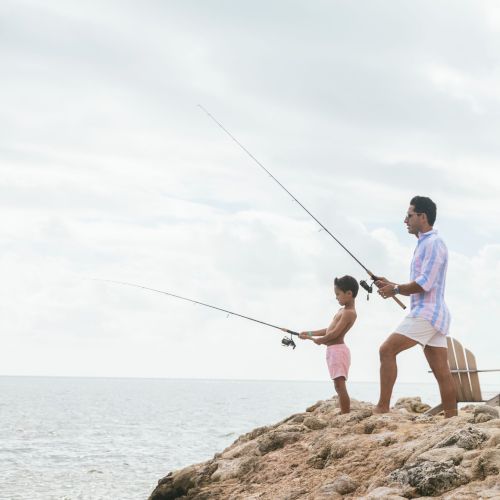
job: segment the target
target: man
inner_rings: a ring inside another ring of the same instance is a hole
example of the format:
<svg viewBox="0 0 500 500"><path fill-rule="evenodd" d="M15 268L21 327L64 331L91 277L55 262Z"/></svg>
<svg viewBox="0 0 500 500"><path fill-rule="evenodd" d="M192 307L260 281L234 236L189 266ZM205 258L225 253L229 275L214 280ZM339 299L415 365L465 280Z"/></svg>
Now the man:
<svg viewBox="0 0 500 500"><path fill-rule="evenodd" d="M424 348L424 353L438 383L444 411L446 418L457 415L457 407L456 394L447 359L447 345L446 336L449 330L450 315L444 300L444 295L448 256L447 248L444 242L433 228L436 217L436 204L428 197L416 196L412 199L404 220L409 233L417 236L418 240L411 266L411 282L404 284L395 284L383 278L376 282L380 295L385 299L399 294L411 297L411 310L409 314L380 347L380 398L374 413L385 413L389 411L391 394L397 377L396 355L420 343Z"/></svg>

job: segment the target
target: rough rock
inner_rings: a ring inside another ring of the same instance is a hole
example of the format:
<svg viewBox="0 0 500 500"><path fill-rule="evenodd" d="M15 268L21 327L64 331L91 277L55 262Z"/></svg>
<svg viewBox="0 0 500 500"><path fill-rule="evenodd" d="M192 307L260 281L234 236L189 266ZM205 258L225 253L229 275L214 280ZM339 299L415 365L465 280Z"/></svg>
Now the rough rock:
<svg viewBox="0 0 500 500"><path fill-rule="evenodd" d="M222 459L217 462L217 469L212 473L211 478L212 481L223 481L229 479L240 477L253 470L256 466L258 461L256 456L250 456L248 457L243 457L238 459L228 460Z"/></svg>
<svg viewBox="0 0 500 500"><path fill-rule="evenodd" d="M398 489L394 488L386 487L380 487L376 488L366 495L362 497L357 497L361 500L406 500L405 497L401 496L402 491Z"/></svg>
<svg viewBox="0 0 500 500"><path fill-rule="evenodd" d="M258 447L259 451L263 454L282 448L287 444L293 443L301 438L301 434L297 432L273 432L263 436L260 440Z"/></svg>
<svg viewBox="0 0 500 500"><path fill-rule="evenodd" d="M454 465L452 461L446 462L423 461L421 463L404 467L391 473L390 478L404 485L411 485L419 495L428 496L435 496L468 482L467 476L457 468Z"/></svg>
<svg viewBox="0 0 500 500"><path fill-rule="evenodd" d="M483 452L477 459L474 463L473 466L474 475L477 477L482 478L492 474L498 475L500 470L500 449L496 448L497 449L488 449Z"/></svg>
<svg viewBox="0 0 500 500"><path fill-rule="evenodd" d="M333 481L327 482L320 487L316 492L315 497L319 500L343 499L345 494L346 495L356 490L358 484L352 480L348 475L342 475Z"/></svg>
<svg viewBox="0 0 500 500"><path fill-rule="evenodd" d="M440 462L451 462L455 465L460 464L464 457L464 450L456 446L446 448L440 448L432 449L418 456L417 460L421 461Z"/></svg>
<svg viewBox="0 0 500 500"><path fill-rule="evenodd" d="M292 415L276 424L259 428L241 436L230 446L208 461L166 474L150 496L150 500L296 500L339 500L343 499L374 500L401 500L405 498L436 498L444 500L500 499L500 420L496 409L470 406L460 411L459 416L449 419L440 416L430 417L419 414L418 410L425 406L418 398L404 398L398 401L400 407L384 415L373 414L373 404L353 400L351 414L340 414L337 398L312 404L305 412Z"/></svg>
<svg viewBox="0 0 500 500"><path fill-rule="evenodd" d="M303 424L307 427L312 430L319 430L324 428L329 424L322 419L315 417L310 416L312 417L308 417L303 420Z"/></svg>
<svg viewBox="0 0 500 500"><path fill-rule="evenodd" d="M395 405L395 409L405 409L409 412L414 413L423 413L430 409L431 406L422 402L420 397L407 397L398 399Z"/></svg>
<svg viewBox="0 0 500 500"><path fill-rule="evenodd" d="M477 448L488 436L483 432L469 425L466 429L462 429L458 432L449 437L438 444L438 447L444 447L454 445L467 450L471 450Z"/></svg>
<svg viewBox="0 0 500 500"><path fill-rule="evenodd" d="M479 423L486 422L490 420L499 418L499 411L495 408L491 406L486 405L482 405L474 408L474 422Z"/></svg>
<svg viewBox="0 0 500 500"><path fill-rule="evenodd" d="M342 495L345 495L353 492L358 488L359 484L347 475L343 474L335 479L331 484L331 490Z"/></svg>

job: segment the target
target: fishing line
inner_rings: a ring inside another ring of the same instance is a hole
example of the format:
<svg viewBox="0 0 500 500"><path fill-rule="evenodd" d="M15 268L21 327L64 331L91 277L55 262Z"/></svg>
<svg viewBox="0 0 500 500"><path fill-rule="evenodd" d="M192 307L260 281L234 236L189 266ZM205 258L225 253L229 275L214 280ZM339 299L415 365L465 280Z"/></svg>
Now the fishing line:
<svg viewBox="0 0 500 500"><path fill-rule="evenodd" d="M282 328L278 326L244 315L228 310L209 304L192 299L168 292L133 283L106 279L92 278L93 281L98 281L134 287L162 294L179 299L227 313L229 315L237 316L257 323L287 332L291 338L285 337L282 340L282 345L287 346L291 346L294 350L296 346L293 340L292 335L298 336L299 333L288 329Z"/></svg>
<svg viewBox="0 0 500 500"><path fill-rule="evenodd" d="M203 111L250 157L250 158L274 180L296 203L325 231L365 270L373 281L374 282L381 279L375 275L338 239L331 232L279 181L233 134L232 134L205 108L198 103L198 107ZM373 288L364 281L361 281L360 284L368 293L372 293ZM392 298L404 309L406 309L406 307L398 298L393 296Z"/></svg>

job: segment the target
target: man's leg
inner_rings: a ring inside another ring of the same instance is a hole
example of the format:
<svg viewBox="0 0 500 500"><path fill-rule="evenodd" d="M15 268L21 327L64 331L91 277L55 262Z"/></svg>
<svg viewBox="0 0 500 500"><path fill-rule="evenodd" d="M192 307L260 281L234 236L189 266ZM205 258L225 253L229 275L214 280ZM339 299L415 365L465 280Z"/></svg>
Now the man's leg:
<svg viewBox="0 0 500 500"><path fill-rule="evenodd" d="M444 412L446 418L452 417L457 415L457 407L456 392L452 377L448 363L448 355L446 347L440 347L426 346L424 352L430 367L438 383Z"/></svg>
<svg viewBox="0 0 500 500"><path fill-rule="evenodd" d="M382 345L379 350L380 356L380 396L379 401L373 413L385 413L389 412L391 395L397 376L397 369L396 356L401 352L415 346L417 342L403 335L396 333L392 333Z"/></svg>
<svg viewBox="0 0 500 500"><path fill-rule="evenodd" d="M346 381L345 377L338 377L334 379L334 384L339 400L340 409L342 414L349 413L350 411L350 399L346 387Z"/></svg>

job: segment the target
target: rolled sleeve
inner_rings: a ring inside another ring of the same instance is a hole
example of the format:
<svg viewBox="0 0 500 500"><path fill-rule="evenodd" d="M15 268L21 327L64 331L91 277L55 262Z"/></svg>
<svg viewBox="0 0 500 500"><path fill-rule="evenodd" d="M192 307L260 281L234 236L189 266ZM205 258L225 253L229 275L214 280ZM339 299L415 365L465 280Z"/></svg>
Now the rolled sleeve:
<svg viewBox="0 0 500 500"><path fill-rule="evenodd" d="M432 284L430 287L429 284L428 279L423 275L419 275L415 280L415 281L424 291L428 292L432 287Z"/></svg>

